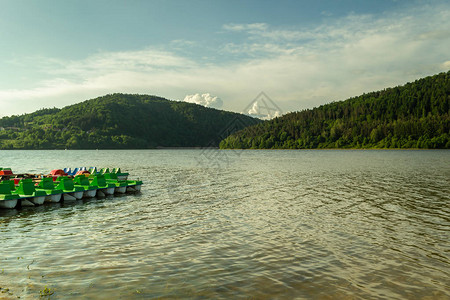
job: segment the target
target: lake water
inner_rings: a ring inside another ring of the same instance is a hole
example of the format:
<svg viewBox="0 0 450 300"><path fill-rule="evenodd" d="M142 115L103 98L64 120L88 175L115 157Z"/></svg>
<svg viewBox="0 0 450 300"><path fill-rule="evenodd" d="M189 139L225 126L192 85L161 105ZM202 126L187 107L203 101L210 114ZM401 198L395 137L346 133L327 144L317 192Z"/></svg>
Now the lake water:
<svg viewBox="0 0 450 300"><path fill-rule="evenodd" d="M120 167L145 183L140 194L49 205L33 208L0 211L0 297L35 299L47 286L54 299L147 299L151 298L284 299L450 299L450 151L313 151L126 150L120 151L0 151L0 166L13 168L15 172L47 173L54 168L87 166Z"/></svg>

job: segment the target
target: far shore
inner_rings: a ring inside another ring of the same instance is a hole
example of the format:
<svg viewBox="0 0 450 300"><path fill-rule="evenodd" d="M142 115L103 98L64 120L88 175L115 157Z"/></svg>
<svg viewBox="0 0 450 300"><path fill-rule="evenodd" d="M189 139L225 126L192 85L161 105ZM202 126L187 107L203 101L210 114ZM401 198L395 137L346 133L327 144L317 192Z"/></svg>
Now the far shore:
<svg viewBox="0 0 450 300"><path fill-rule="evenodd" d="M308 149L304 148L296 149L286 149L282 148L268 149L254 149L232 148L221 149L218 147L157 147L155 148L132 148L126 149L120 148L112 149L114 148L96 149L39 149L0 149L0 151L80 151L78 150L85 151L89 150L94 151L106 151L111 150L115 151L120 150L203 150L208 149L236 151L236 150L243 151L260 151L262 150L267 151L271 151L275 150L279 151L281 150L283 151L290 150L288 151L303 150L353 150L351 151L358 150L414 150L450 150L445 148L394 148L312 148Z"/></svg>

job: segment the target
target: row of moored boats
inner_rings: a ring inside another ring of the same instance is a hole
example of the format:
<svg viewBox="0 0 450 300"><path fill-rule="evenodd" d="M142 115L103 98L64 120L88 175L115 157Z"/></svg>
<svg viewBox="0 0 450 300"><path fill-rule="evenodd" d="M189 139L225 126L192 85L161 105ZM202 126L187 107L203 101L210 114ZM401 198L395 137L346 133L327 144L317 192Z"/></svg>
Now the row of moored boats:
<svg viewBox="0 0 450 300"><path fill-rule="evenodd" d="M50 174L14 174L10 168L0 168L0 208L13 208L27 206L37 206L49 202L72 201L96 197L101 198L109 195L140 192L143 182L138 180L128 180L128 173L122 173L120 169L114 169L110 170L106 168L98 170L94 167L88 169L84 167L72 169L68 168L51 170Z"/></svg>

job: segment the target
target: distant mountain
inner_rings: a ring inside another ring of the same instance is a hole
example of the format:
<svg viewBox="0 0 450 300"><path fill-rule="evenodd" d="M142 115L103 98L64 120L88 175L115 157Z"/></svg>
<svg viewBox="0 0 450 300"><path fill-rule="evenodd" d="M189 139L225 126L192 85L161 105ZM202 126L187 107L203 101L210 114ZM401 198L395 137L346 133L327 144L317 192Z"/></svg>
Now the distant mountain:
<svg viewBox="0 0 450 300"><path fill-rule="evenodd" d="M326 148L450 148L450 71L448 71L400 86L366 94L343 101L335 102L312 109L291 113L244 129L229 136L220 143L220 148L271 149L301 149Z"/></svg>
<svg viewBox="0 0 450 300"><path fill-rule="evenodd" d="M0 121L0 149L114 149L137 148L178 147L217 147L220 141L230 134L247 126L256 124L260 121L250 117L235 113L208 108L199 105L183 102L171 101L160 97L145 95L111 94L59 109L42 109L33 113L17 116L3 117Z"/></svg>

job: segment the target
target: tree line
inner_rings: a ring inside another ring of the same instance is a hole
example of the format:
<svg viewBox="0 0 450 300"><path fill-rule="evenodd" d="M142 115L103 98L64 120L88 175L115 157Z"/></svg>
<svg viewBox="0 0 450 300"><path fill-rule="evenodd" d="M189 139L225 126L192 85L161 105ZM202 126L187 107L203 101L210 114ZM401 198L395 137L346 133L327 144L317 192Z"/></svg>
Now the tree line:
<svg viewBox="0 0 450 300"><path fill-rule="evenodd" d="M450 148L450 71L399 86L365 94L342 101L334 102L315 108L292 113L246 128L231 135L220 143L220 148L263 149L303 149L328 148Z"/></svg>
<svg viewBox="0 0 450 300"><path fill-rule="evenodd" d="M218 147L220 141L231 133L244 127L258 123L255 119L235 113L218 110L184 102L171 101L157 96L122 94L118 93L100 97L62 108L42 109L30 114L0 118L0 149L135 149L165 147Z"/></svg>

